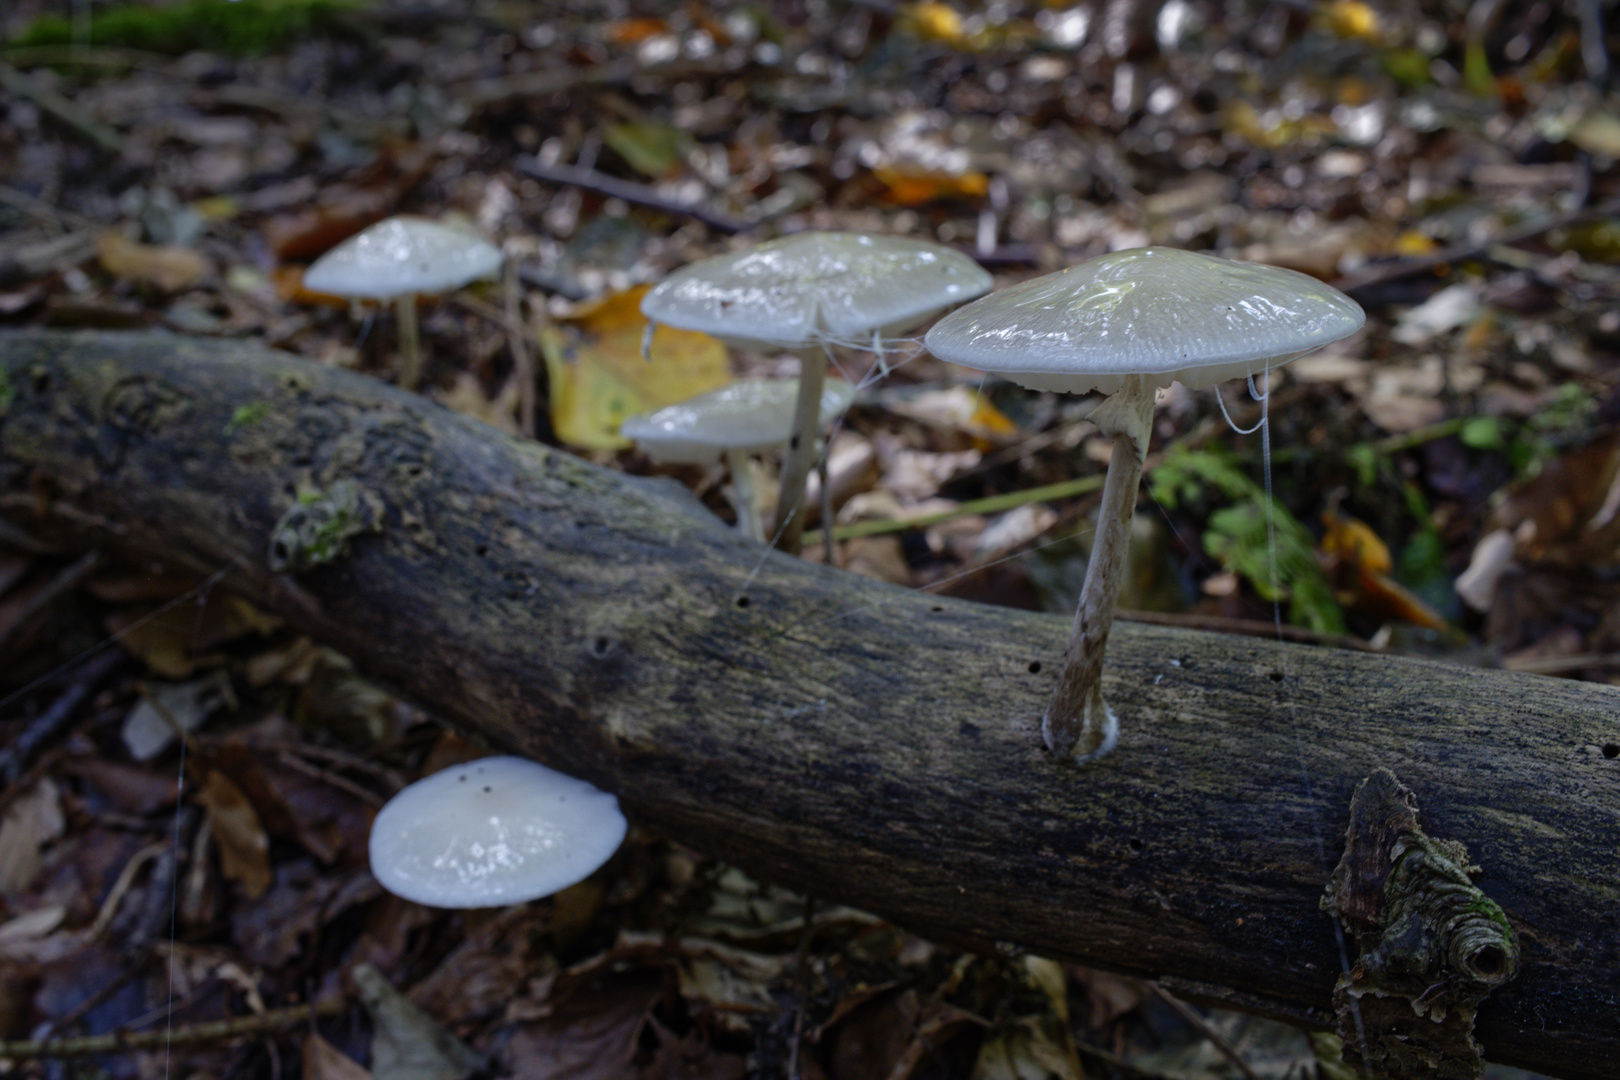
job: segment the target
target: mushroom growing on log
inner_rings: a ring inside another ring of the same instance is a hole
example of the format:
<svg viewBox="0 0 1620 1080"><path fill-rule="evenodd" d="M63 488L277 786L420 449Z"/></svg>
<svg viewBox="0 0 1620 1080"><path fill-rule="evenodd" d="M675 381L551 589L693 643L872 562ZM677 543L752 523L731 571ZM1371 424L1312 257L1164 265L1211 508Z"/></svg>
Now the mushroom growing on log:
<svg viewBox="0 0 1620 1080"><path fill-rule="evenodd" d="M1041 721L1044 742L1055 755L1082 763L1109 754L1119 735L1118 718L1101 693L1102 662L1115 613L1141 474L1148 449L1156 391L1178 380L1193 390L1261 373L1356 331L1366 321L1361 307L1338 290L1299 272L1170 248L1149 247L1115 252L987 296L952 313L929 330L925 346L943 360L997 373L1032 389L1108 395L1088 418L1113 441L1091 557L1057 687Z"/></svg>

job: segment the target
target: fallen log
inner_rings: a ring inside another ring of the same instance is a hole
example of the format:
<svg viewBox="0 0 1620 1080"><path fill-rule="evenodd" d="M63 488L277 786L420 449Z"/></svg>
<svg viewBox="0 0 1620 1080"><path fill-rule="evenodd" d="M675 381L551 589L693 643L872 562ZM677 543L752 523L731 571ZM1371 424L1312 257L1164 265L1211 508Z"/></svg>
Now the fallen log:
<svg viewBox="0 0 1620 1080"><path fill-rule="evenodd" d="M1477 1031L1488 1058L1570 1078L1615 1076L1620 1050L1620 690L1610 687L1144 625L1117 626L1104 681L1125 728L1117 751L1103 762L1077 769L1047 756L1038 729L1068 634L1067 620L911 593L762 550L719 524L672 483L628 477L481 425L373 380L238 342L157 335L24 331L0 336L0 520L62 550L92 546L205 574L226 570L226 583L492 745L528 755L618 792L634 819L769 879L888 916L933 938L983 949L1005 942L1049 956L1162 979L1182 992L1310 1024L1328 1024L1342 953L1318 902L1341 851L1354 783L1384 765L1417 794L1429 832L1463 841L1484 870L1475 882L1508 913L1522 943L1520 975L1479 1008Z"/></svg>

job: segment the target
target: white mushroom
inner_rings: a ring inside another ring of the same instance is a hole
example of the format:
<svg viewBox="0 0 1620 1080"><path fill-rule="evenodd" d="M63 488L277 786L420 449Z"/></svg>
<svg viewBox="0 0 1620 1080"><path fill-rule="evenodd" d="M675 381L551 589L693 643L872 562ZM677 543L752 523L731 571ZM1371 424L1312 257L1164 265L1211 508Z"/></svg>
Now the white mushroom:
<svg viewBox="0 0 1620 1080"><path fill-rule="evenodd" d="M416 295L449 292L499 271L503 257L499 249L481 238L419 217L395 216L371 226L334 247L308 268L302 281L309 290L339 296L397 302L401 344L400 385L414 389L421 375L420 351L415 302Z"/></svg>
<svg viewBox="0 0 1620 1080"><path fill-rule="evenodd" d="M704 260L677 271L643 297L642 311L650 321L703 332L741 346L789 350L801 359L801 380L773 532L784 550L797 551L804 521L804 490L814 455L814 433L828 350L831 345L871 342L881 355L882 337L908 330L943 310L984 293L991 284L990 275L968 257L938 245L907 238L859 234L803 232L735 253Z"/></svg>
<svg viewBox="0 0 1620 1080"><path fill-rule="evenodd" d="M1173 249L1152 247L1115 252L991 295L943 318L926 336L927 348L942 359L997 373L1030 388L1076 393L1096 391L1109 395L1089 418L1114 439L1091 560L1055 695L1043 718L1043 737L1053 753L1085 762L1110 752L1117 738L1119 723L1100 692L1101 665L1116 606L1137 490L1149 441L1155 390L1177 380L1194 389L1262 372L1354 332L1364 324L1365 314L1351 298L1311 277L1293 271Z"/></svg>
<svg viewBox="0 0 1620 1080"><path fill-rule="evenodd" d="M732 477L739 529L755 541L764 539L752 489L748 455L769 451L790 441L799 380L753 380L739 381L662 409L632 416L621 425L622 435L635 441L653 460L675 464L711 464L723 455ZM843 379L829 379L824 383L817 429L843 413L855 397L855 387Z"/></svg>
<svg viewBox="0 0 1620 1080"><path fill-rule="evenodd" d="M441 771L404 788L381 809L373 825L369 844L372 872L389 892L425 905L457 908L503 906L550 895L587 877L609 859L625 837L627 824L615 797L583 781L522 758L504 756L483 759Z"/></svg>

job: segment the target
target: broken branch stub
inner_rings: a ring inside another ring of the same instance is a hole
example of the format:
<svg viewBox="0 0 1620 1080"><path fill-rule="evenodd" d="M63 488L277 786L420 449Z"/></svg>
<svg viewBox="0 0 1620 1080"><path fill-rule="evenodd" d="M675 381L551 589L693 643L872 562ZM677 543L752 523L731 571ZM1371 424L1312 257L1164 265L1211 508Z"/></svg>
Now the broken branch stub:
<svg viewBox="0 0 1620 1080"><path fill-rule="evenodd" d="M1356 786L1344 854L1332 876L1321 906L1340 919L1355 941L1359 956L1335 986L1334 1001L1346 1061L1393 1079L1475 1080L1483 1071L1481 1049L1473 1034L1476 1009L1487 994L1516 975L1520 945L1504 911L1469 880L1477 872L1461 842L1428 837L1419 825L1416 798L1387 768L1379 768Z"/></svg>

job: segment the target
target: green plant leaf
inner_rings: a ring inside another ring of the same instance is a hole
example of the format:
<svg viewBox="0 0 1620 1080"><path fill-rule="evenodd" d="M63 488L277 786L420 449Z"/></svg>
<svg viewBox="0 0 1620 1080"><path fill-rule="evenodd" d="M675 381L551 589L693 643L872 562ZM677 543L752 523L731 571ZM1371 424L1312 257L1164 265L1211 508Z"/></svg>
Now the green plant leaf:
<svg viewBox="0 0 1620 1080"><path fill-rule="evenodd" d="M1481 450L1503 450L1507 443L1499 420L1492 416L1479 416L1467 419L1459 433L1459 437L1463 444L1471 448Z"/></svg>
<svg viewBox="0 0 1620 1080"><path fill-rule="evenodd" d="M642 174L655 179L665 177L677 167L692 144L692 138L684 132L669 125L648 122L610 125L603 133L603 141L624 158L631 167Z"/></svg>
<svg viewBox="0 0 1620 1080"><path fill-rule="evenodd" d="M1162 462L1149 473L1148 480L1151 496L1167 509L1176 509L1184 502L1196 502L1204 498L1206 489L1213 489L1229 502L1258 497L1261 489L1242 469L1236 457L1211 450L1193 450L1177 445L1171 448Z"/></svg>
<svg viewBox="0 0 1620 1080"><path fill-rule="evenodd" d="M1308 530L1286 510L1274 504L1274 530L1268 529L1264 498L1253 497L1212 514L1203 539L1206 552L1246 580L1262 598L1274 601L1285 599L1289 601L1288 621L1326 633L1344 633L1345 627L1342 613L1314 553L1314 539ZM1275 549L1271 542L1274 533Z"/></svg>

